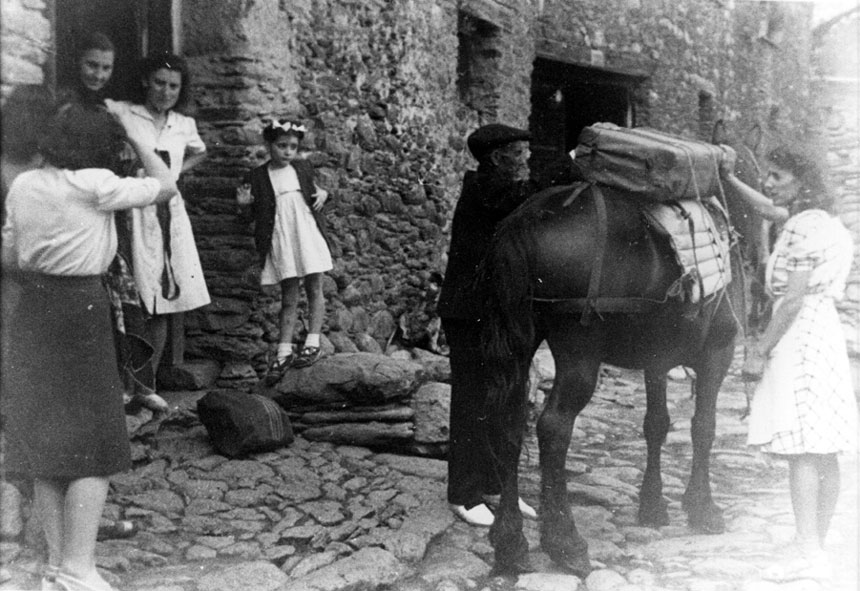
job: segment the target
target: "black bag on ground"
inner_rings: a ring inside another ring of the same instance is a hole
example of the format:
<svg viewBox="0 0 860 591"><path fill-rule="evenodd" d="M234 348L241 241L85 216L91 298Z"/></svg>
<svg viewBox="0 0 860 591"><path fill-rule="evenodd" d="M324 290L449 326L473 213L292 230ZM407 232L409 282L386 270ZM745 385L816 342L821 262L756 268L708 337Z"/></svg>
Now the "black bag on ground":
<svg viewBox="0 0 860 591"><path fill-rule="evenodd" d="M610 123L597 123L583 129L578 140L575 162L583 177L587 180L636 194L647 200L658 201L693 199L703 199L719 193L720 174L719 163L730 148L682 138L648 128L623 128Z"/></svg>
<svg viewBox="0 0 860 591"><path fill-rule="evenodd" d="M208 393L198 400L197 405L198 416L205 427L213 444L218 451L229 457L239 457L250 453L268 451L288 445L294 440L294 434L286 412L274 401L261 395L233 390L217 390Z"/></svg>

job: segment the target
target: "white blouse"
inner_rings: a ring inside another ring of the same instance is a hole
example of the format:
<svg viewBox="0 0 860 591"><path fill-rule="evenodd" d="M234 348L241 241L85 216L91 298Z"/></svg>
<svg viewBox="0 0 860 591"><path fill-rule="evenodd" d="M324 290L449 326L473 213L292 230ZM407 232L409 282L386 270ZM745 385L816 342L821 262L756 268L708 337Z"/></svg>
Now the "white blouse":
<svg viewBox="0 0 860 591"><path fill-rule="evenodd" d="M132 210L132 258L136 285L146 309L152 314L163 314L189 311L211 303L189 218L181 195L176 195L168 201L170 215L170 242L171 256L169 262L172 273L180 289L178 297L171 299L166 298L163 290L162 277L167 261L156 206ZM170 168L174 178L178 180L186 156L204 153L207 149L200 136L194 119L170 110L165 124L160 130L156 129L154 118L144 106L123 101L109 101L105 102L109 110L120 122L129 134L148 139L147 144L153 144L157 150L166 151L170 156Z"/></svg>
<svg viewBox="0 0 860 591"><path fill-rule="evenodd" d="M6 218L2 231L3 262L23 270L55 275L86 276L104 274L115 255L118 246L113 211L146 206L155 202L161 186L158 180L151 178L122 178L107 169L84 169L73 171L47 166L20 174L13 182L5 201Z"/></svg>
<svg viewBox="0 0 860 591"><path fill-rule="evenodd" d="M105 102L109 112L119 120L130 135L138 135L149 136L157 150L166 151L170 154L170 168L175 180L179 178L184 160L187 155L194 155L206 152L206 147L199 133L194 119L174 111L169 111L166 123L160 133L156 132L154 119L145 106L124 101L115 101L107 99Z"/></svg>

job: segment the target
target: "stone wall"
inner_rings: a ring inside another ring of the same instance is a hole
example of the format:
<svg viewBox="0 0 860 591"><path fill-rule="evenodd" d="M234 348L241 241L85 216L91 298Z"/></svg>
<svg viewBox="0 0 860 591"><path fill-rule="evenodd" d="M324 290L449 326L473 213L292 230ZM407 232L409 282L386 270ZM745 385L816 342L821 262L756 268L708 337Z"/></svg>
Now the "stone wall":
<svg viewBox="0 0 860 591"><path fill-rule="evenodd" d="M634 95L636 122L692 137L707 135L713 121L721 117L739 131L758 123L770 135L793 136L806 131L805 105L809 94L809 7L803 4L648 0L293 0L226 1L183 0L179 26L183 49L194 74L194 113L211 156L183 180L183 187L214 304L186 316L187 358L212 358L223 365L222 386L236 377L248 378L264 364L266 351L277 338L278 292L260 292L250 229L237 219L233 193L246 169L266 160L259 133L266 118L290 115L306 121L310 128L304 147L332 201L327 205L335 267L326 280L327 315L324 330L338 350L349 350L351 342L363 350L385 349L403 316L431 300L434 274L444 271L450 220L464 170L474 165L464 139L479 124L497 120L520 126L529 125L531 77L535 57L629 75L638 80ZM9 72L45 73L46 50L24 38L6 48L12 21L4 17L3 83L19 83L24 77ZM41 0L8 0L21 26L44 43L51 31Z"/></svg>
<svg viewBox="0 0 860 591"><path fill-rule="evenodd" d="M531 68L536 55L586 65L599 58L604 68L646 76L637 92L637 122L689 136L702 135L703 96L713 118L722 117L742 129L757 122L778 134L797 133L805 118L798 111L808 93L806 7L739 3L732 9L711 1L675 3L655 0L510 2L492 0L263 2L249 3L190 0L183 3L183 47L196 73L197 117L213 156L186 181L186 192L214 305L188 317L188 355L212 357L230 365L260 364L268 344L276 340L277 293L261 293L255 282L250 234L236 219L232 193L244 170L266 158L258 137L264 118L286 114L302 117L311 127L305 147L332 199L328 209L336 267L325 284L328 304L325 330L368 344L368 334L383 348L394 332L400 316L425 299L430 273L444 271L448 226L464 169L472 165L463 139L477 124L497 119L524 126L529 122Z"/></svg>
<svg viewBox="0 0 860 591"><path fill-rule="evenodd" d="M14 86L28 84L43 84L46 80L45 66L51 54L51 23L46 13L47 7L45 0L3 0L0 17L0 41L2 41L2 78L0 82L0 96L5 98Z"/></svg>
<svg viewBox="0 0 860 591"><path fill-rule="evenodd" d="M213 357L227 363L230 376L245 371L235 364L260 363L268 343L275 341L279 293L261 293L256 283L250 228L242 227L235 215L233 191L245 169L266 159L258 134L266 117L292 115L307 121L311 129L305 140L306 156L316 164L320 184L332 193L328 213L335 266L324 285L328 302L325 333L345 333L361 345L368 334L383 347L394 333L397 319L423 298L432 272L444 270L446 231L451 208L458 194L462 172L470 163L463 138L482 121L498 116L524 126L528 116L528 84L484 98L485 114L460 99L468 89L458 88L458 10L455 2L293 2L223 3L214 11L209 2L188 1L183 4L184 52L198 76L195 81L198 123L213 155L184 185L214 305L187 318L189 356ZM508 33L490 41L500 87L528 77L532 51L515 42L530 19L503 10L515 36ZM486 16L479 2L472 14Z"/></svg>
<svg viewBox="0 0 860 591"><path fill-rule="evenodd" d="M840 201L842 221L852 233L855 243L855 265L849 278L845 298L839 304L839 311L844 324L850 353L860 359L860 268L856 261L860 260L860 15L855 13L852 17L845 19L826 31L816 48L817 77L815 87L816 102L819 106L819 121L823 130L831 183Z"/></svg>

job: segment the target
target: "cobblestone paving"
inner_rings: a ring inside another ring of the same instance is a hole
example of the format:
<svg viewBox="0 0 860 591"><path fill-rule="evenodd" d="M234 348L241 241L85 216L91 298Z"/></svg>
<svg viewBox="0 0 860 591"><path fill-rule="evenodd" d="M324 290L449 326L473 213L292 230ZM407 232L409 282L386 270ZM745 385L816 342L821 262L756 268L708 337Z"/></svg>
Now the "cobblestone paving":
<svg viewBox="0 0 860 591"><path fill-rule="evenodd" d="M712 485L717 503L725 510L727 533L714 536L694 535L687 529L680 502L688 475L691 452L689 431L692 408L689 379L670 379L669 400L673 423L664 451L663 473L672 524L657 530L636 526L637 492L644 466L644 390L640 373L606 367L595 398L578 420L568 458L569 488L579 529L589 541L591 559L597 569L585 582L557 570L540 550L536 522L525 521L536 573L515 578L491 577L492 553L485 531L454 520L445 502L445 462L375 453L367 449L297 441L287 448L244 460L229 460L213 453L205 433L190 410L197 395L175 393L171 398L181 409L144 443L134 445L141 467L115 479L105 518L134 520L142 530L130 539L99 542L99 564L119 591L371 591L570 591L575 589L630 591L686 590L691 591L854 591L858 589L858 457L842 457L843 490L828 545L836 568L831 581L797 580L778 584L761 580L762 570L786 557L785 548L794 533L785 466L752 453L744 444L746 396L734 373L727 380L720 395L717 434L712 459ZM38 551L5 545L7 580L0 589L38 589ZM522 460L521 483L523 497L537 506L539 480L537 443L532 428Z"/></svg>

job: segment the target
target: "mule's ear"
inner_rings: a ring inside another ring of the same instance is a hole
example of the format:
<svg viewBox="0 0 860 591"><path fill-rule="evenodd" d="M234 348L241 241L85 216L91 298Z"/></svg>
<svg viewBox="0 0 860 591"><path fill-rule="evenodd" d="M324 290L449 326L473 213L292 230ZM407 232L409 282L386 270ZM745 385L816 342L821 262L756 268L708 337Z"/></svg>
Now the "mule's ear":
<svg viewBox="0 0 860 591"><path fill-rule="evenodd" d="M712 133L711 143L716 145L719 144L728 144L728 138L727 127L723 118L716 120Z"/></svg>
<svg viewBox="0 0 860 591"><path fill-rule="evenodd" d="M755 153L757 153L762 143L763 137L763 128L757 121L747 132L744 136L743 141L744 145L750 148Z"/></svg>

